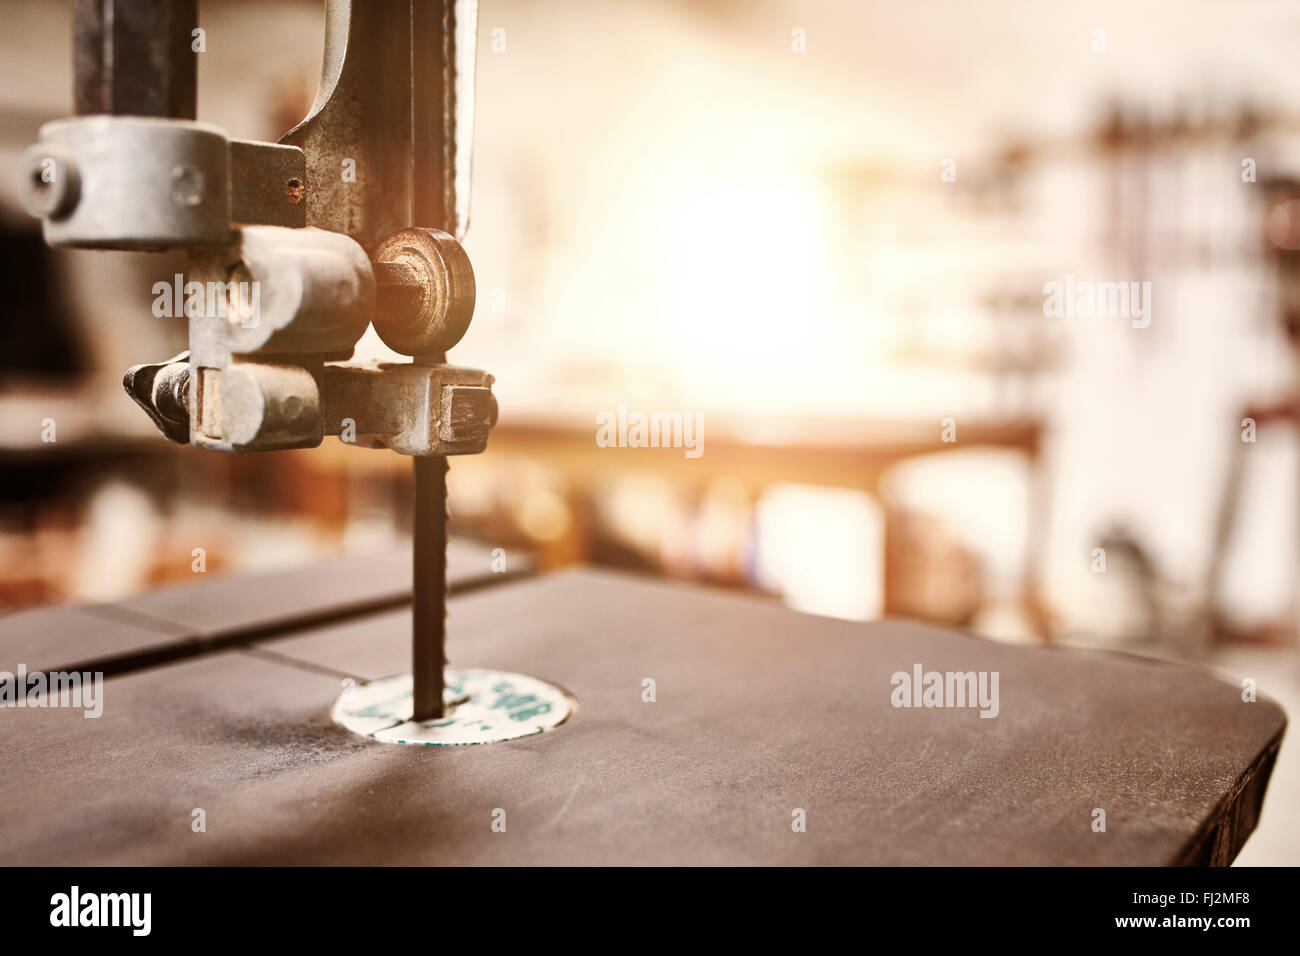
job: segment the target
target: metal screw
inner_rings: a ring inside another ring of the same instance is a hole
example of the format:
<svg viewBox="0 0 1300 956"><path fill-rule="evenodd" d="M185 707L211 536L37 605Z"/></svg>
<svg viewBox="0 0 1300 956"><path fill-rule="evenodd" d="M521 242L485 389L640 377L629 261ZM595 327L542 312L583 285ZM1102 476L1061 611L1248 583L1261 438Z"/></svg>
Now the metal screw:
<svg viewBox="0 0 1300 956"><path fill-rule="evenodd" d="M29 148L23 156L23 167L26 173L21 184L20 197L24 208L34 217L59 219L67 216L75 206L80 193L80 177L75 163L69 154L59 148L37 144Z"/></svg>
<svg viewBox="0 0 1300 956"><path fill-rule="evenodd" d="M191 208L199 205L204 198L205 182L203 175L198 169L188 165L179 165L174 167L171 172L171 198L178 205Z"/></svg>

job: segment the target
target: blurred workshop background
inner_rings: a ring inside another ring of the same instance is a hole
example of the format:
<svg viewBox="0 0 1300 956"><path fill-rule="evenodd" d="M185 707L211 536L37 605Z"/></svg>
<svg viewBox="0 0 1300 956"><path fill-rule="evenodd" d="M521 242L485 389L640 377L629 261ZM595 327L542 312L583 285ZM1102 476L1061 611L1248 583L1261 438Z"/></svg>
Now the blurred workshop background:
<svg viewBox="0 0 1300 956"><path fill-rule="evenodd" d="M686 0L482 0L480 18L472 223L467 243L480 287L476 320L450 360L493 371L502 414L486 455L451 462L452 533L531 558L544 571L583 561L768 594L804 611L862 620L896 614L971 628L1001 640L1091 644L1196 659L1251 677L1295 714L1299 699L1300 451L1296 373L1300 301L1300 5L1272 0L1131 2ZM3 0L0 69L0 263L7 297L0 334L0 608L107 599L193 577L191 549L205 548L208 575L253 570L390 547L409 532L410 462L328 439L320 449L243 458L167 445L120 388L126 366L167 358L184 348L183 321L153 317L151 285L185 268L178 256L48 250L16 201L17 160L42 123L71 111L70 2ZM308 112L324 41L319 2L202 0L198 115L237 136L274 140ZM596 416L620 407L702 415L703 452L598 446ZM1150 319L1045 317L1044 285L1064 278L1151 283ZM1300 832L1253 839L1241 862L1300 857ZM1284 748L1271 800L1300 790ZM369 333L357 357L385 354Z"/></svg>

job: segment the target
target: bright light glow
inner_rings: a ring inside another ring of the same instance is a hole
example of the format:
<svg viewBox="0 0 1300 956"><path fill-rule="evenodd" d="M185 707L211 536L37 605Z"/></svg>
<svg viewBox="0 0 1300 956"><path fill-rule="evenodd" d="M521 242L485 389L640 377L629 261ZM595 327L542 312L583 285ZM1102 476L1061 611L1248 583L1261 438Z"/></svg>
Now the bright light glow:
<svg viewBox="0 0 1300 956"><path fill-rule="evenodd" d="M758 504L758 571L761 583L781 593L787 605L805 612L854 620L866 620L881 617L884 601L884 515L878 503L866 492L784 483L771 486L763 495Z"/></svg>
<svg viewBox="0 0 1300 956"><path fill-rule="evenodd" d="M709 383L724 401L772 395L773 369L788 360L793 348L833 333L825 299L824 259L821 244L825 230L816 190L805 180L788 176L782 179L744 178L690 186L674 193L677 198L661 216L663 249L670 250L660 306L660 327L678 360L681 377L697 385Z"/></svg>

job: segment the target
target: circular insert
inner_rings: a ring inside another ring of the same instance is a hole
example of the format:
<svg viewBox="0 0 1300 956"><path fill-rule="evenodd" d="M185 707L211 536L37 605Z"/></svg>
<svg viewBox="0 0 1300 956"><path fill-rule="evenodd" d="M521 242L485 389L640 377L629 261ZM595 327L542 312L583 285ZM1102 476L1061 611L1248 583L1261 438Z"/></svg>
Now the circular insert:
<svg viewBox="0 0 1300 956"><path fill-rule="evenodd" d="M450 669L445 671L444 717L420 722L413 721L413 683L411 674L395 675L346 689L334 704L331 715L335 722L354 732L382 742L444 746L492 743L538 734L560 725L576 710L576 700L561 687L526 675L480 668Z"/></svg>

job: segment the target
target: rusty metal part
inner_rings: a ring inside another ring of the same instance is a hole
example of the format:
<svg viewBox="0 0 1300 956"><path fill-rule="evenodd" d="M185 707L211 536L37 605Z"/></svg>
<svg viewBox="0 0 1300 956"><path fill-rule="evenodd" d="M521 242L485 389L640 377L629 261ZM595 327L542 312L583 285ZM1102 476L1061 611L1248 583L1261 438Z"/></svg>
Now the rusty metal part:
<svg viewBox="0 0 1300 956"><path fill-rule="evenodd" d="M419 313L423 305L425 293L419 270L403 262L386 262L374 261L372 265L376 281L376 316L411 316Z"/></svg>
<svg viewBox="0 0 1300 956"><path fill-rule="evenodd" d="M435 226L461 236L467 221L470 145L460 142L468 133L457 129L472 122L473 32L477 21L477 3L472 0L410 0L408 16L401 16L385 4L332 0L326 3L325 55L317 96L308 117L281 138L280 142L301 147L307 155L308 223L348 234L370 250L394 231L410 225Z"/></svg>
<svg viewBox="0 0 1300 956"><path fill-rule="evenodd" d="M412 224L423 226L436 226L462 240L468 227L472 144L476 34L478 14L477 0L424 0L413 4L412 85L419 94L412 113L415 162L417 166Z"/></svg>
<svg viewBox="0 0 1300 956"><path fill-rule="evenodd" d="M240 229L236 244L194 257L193 277L205 285L217 313L210 307L190 321L190 346L196 362L221 365L228 354L333 355L347 357L366 328L374 308L374 280L369 261L360 246L346 236L313 228L295 229L273 226L250 226ZM230 308L231 295L241 298L237 307Z"/></svg>
<svg viewBox="0 0 1300 956"><path fill-rule="evenodd" d="M183 352L164 362L132 366L124 375L123 384L129 396L144 410L166 438L177 443L188 443L190 437L189 388L190 370L188 352Z"/></svg>
<svg viewBox="0 0 1300 956"><path fill-rule="evenodd" d="M377 275L380 285L373 322L377 333L387 345L400 353L413 356L443 352L458 343L469 327L475 304L475 281L471 263L462 246L448 233L432 228L408 228L388 237L376 249L374 257L377 266L405 268L385 268Z"/></svg>
<svg viewBox="0 0 1300 956"><path fill-rule="evenodd" d="M324 59L319 89L309 116L281 138L280 143L297 146L305 153L310 189L306 198L307 220L311 225L349 235L370 250L385 236L411 223L412 172L412 72L410 66L412 17L398 15L388 4L332 0L326 4Z"/></svg>
<svg viewBox="0 0 1300 956"><path fill-rule="evenodd" d="M196 115L196 59L191 32L197 27L197 0L77 0L74 13L75 111L79 114L109 114L194 119Z"/></svg>
<svg viewBox="0 0 1300 956"><path fill-rule="evenodd" d="M231 223L278 225L297 229L306 225L306 164L303 152L295 147L241 140L228 141L220 128L196 122L151 118L92 116L55 121L42 127L41 142L26 150L19 196L28 212L45 220L45 239L53 245L133 249L185 248L226 243L232 239Z"/></svg>
<svg viewBox="0 0 1300 956"><path fill-rule="evenodd" d="M417 166L411 225L444 227L450 233L455 233L455 160L457 148L455 122L455 4L449 0L428 0L412 5L413 42L411 48L411 85L416 97L412 112L413 157Z"/></svg>
<svg viewBox="0 0 1300 956"><path fill-rule="evenodd" d="M192 362L190 406L197 410L190 423L191 443L207 449L234 452L260 451L315 447L323 438L320 391L312 371L300 366L284 363L233 361L221 367L208 367Z"/></svg>
<svg viewBox="0 0 1300 956"><path fill-rule="evenodd" d="M244 140L230 140L230 168L231 222L238 224L259 224L298 228L306 227L306 160L301 149L284 145Z"/></svg>
<svg viewBox="0 0 1300 956"><path fill-rule="evenodd" d="M373 313L374 279L364 250L347 236L311 228L295 229L273 226L248 226L240 230L236 244L195 257L192 272L204 293L204 307L189 315L191 443L207 449L244 452L318 446L324 433L321 388L317 381L325 358L349 356Z"/></svg>
<svg viewBox="0 0 1300 956"><path fill-rule="evenodd" d="M252 451L315 446L324 434L333 434L361 447L384 448L417 458L482 453L497 417L497 404L491 390L493 377L482 370L450 365L305 366L279 362L228 359L221 365L207 365L185 352L164 362L133 366L124 377L124 388L168 439L214 450ZM192 426L190 408L199 409ZM315 382L310 386L303 372Z"/></svg>
<svg viewBox="0 0 1300 956"><path fill-rule="evenodd" d="M45 241L54 246L151 250L223 244L230 241L229 148L225 134L217 127L198 122L140 117L83 116L53 121L41 127L40 141L25 152L20 194L27 209L42 218Z"/></svg>
<svg viewBox="0 0 1300 956"><path fill-rule="evenodd" d="M494 377L482 370L445 364L426 365L407 363L364 367L325 365L321 381L325 402L326 430L362 447L382 448L417 457L477 454L484 450L498 411L491 389Z"/></svg>

